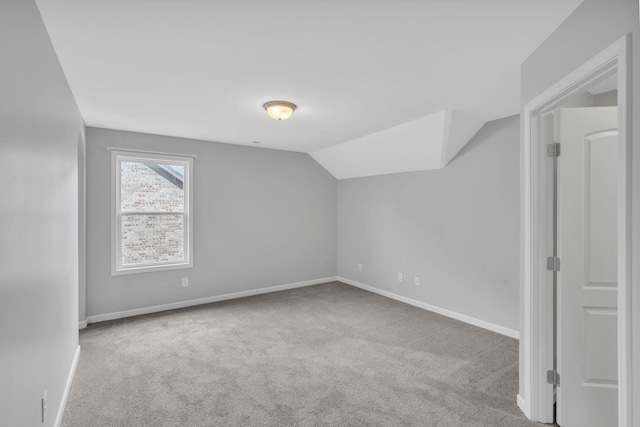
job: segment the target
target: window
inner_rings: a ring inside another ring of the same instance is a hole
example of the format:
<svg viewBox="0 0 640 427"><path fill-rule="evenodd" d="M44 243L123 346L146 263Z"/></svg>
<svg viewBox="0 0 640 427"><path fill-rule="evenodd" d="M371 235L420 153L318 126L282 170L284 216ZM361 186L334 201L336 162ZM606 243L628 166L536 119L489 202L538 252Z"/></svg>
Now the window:
<svg viewBox="0 0 640 427"><path fill-rule="evenodd" d="M192 199L191 194L192 158L179 156L112 151L112 275L192 267L192 222L191 213Z"/></svg>

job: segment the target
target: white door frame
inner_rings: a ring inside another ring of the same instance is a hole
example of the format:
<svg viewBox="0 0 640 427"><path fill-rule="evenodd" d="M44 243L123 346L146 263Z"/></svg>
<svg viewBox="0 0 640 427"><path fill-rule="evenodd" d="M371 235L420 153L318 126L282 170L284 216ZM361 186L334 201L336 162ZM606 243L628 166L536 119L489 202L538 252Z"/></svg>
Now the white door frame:
<svg viewBox="0 0 640 427"><path fill-rule="evenodd" d="M543 116L564 103L571 97L582 92L589 86L617 73L618 83L619 159L618 226L618 401L619 427L628 427L632 425L631 334L631 257L631 221L631 108L630 35L629 33L524 106L523 115L522 190L522 244L521 257L523 292L521 299L521 329L520 338L523 342L523 368L524 376L520 393L517 397L518 405L527 417L535 421L549 423L553 422L554 389L546 381L546 371L553 369L553 274L546 269L546 257L553 255L550 251L553 234L551 161L546 157L546 144L554 141L541 141L540 130Z"/></svg>

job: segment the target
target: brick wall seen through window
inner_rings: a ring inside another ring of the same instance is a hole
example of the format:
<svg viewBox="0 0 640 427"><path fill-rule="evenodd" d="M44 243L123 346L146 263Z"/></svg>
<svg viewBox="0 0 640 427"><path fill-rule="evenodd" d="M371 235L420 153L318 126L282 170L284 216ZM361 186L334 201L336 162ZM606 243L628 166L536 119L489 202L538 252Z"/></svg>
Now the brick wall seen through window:
<svg viewBox="0 0 640 427"><path fill-rule="evenodd" d="M130 266L171 262L181 262L185 260L184 227L185 198L183 189L144 163L135 161L122 161L120 171L121 239L121 266ZM162 164L155 163L151 166L163 167L178 177L184 176L184 167L180 165Z"/></svg>

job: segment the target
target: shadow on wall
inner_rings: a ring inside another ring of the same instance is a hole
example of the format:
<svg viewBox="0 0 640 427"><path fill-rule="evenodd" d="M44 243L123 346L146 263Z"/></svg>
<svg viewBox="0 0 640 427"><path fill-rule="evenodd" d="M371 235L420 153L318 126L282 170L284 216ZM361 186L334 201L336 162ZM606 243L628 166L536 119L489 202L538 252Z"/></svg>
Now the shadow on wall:
<svg viewBox="0 0 640 427"><path fill-rule="evenodd" d="M452 159L450 163L447 166L457 161L458 159L476 149L480 146L486 141L486 137L490 135L490 133L497 122L510 119L515 117L520 118L519 114L490 122L486 123L471 139ZM513 141L514 144L519 146L519 138Z"/></svg>

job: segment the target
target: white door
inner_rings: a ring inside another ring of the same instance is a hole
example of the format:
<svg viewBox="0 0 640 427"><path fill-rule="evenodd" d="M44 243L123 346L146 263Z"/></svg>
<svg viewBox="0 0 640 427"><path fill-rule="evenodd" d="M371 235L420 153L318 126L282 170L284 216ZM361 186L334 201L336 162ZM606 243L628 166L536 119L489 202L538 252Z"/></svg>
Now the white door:
<svg viewBox="0 0 640 427"><path fill-rule="evenodd" d="M558 292L558 322L557 369L560 376L560 384L557 390L557 423L564 427L601 427L617 425L617 213L618 204L617 185L618 180L617 107L566 108L560 111L559 130L561 153L558 159L558 217L557 253L560 260L560 271L557 276Z"/></svg>

